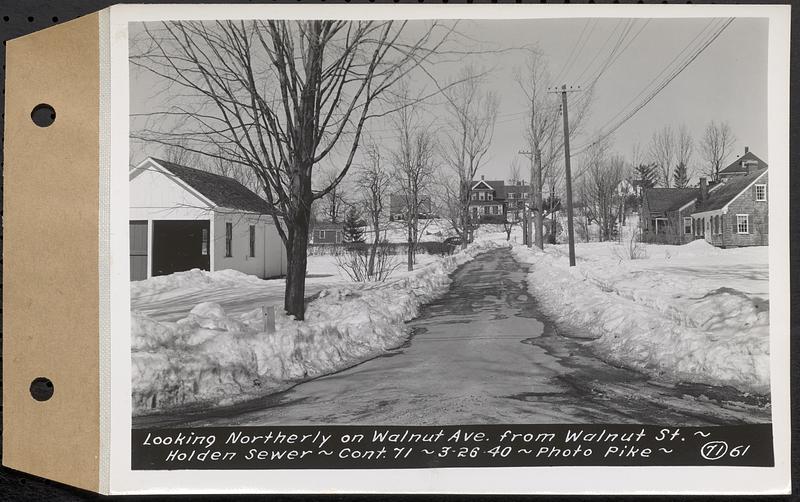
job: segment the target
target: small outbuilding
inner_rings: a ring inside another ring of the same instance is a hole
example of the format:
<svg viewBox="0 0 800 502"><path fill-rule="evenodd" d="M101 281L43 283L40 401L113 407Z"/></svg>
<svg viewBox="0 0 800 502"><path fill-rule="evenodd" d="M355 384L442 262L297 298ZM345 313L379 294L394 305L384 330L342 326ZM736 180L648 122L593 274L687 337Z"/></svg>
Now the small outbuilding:
<svg viewBox="0 0 800 502"><path fill-rule="evenodd" d="M132 281L198 268L209 271L231 269L263 278L282 276L286 273L287 261L285 248L276 227L271 206L266 201L234 179L193 168L149 157L129 172L130 204L130 277Z"/></svg>

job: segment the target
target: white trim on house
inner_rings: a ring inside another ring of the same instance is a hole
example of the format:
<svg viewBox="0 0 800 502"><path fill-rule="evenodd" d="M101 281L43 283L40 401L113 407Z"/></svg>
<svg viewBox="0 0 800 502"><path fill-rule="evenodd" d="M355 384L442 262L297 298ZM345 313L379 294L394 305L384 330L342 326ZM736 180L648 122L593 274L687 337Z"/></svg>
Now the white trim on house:
<svg viewBox="0 0 800 502"><path fill-rule="evenodd" d="M486 188L488 190L495 190L484 180L480 180L470 189L473 190L477 190L478 185L483 184Z"/></svg>
<svg viewBox="0 0 800 502"><path fill-rule="evenodd" d="M760 184L755 184L754 189L755 187L755 201L758 202L766 202L767 200L767 184L763 183L758 183ZM760 188L763 187L763 198L759 198L759 188Z"/></svg>
<svg viewBox="0 0 800 502"><path fill-rule="evenodd" d="M151 158L147 158L129 172L129 182L146 170L146 164L151 164L166 177L188 192L207 204L211 208L217 208L219 206L195 189L189 185L180 178L163 166Z"/></svg>
<svg viewBox="0 0 800 502"><path fill-rule="evenodd" d="M750 233L749 218L749 214L736 214L736 233L740 235L746 235ZM740 229L740 218L744 218L743 220L746 231L742 232Z"/></svg>
<svg viewBox="0 0 800 502"><path fill-rule="evenodd" d="M685 204L679 208L678 207L678 212L682 212L683 211L692 205L696 204L697 198L695 198Z"/></svg>
<svg viewBox="0 0 800 502"><path fill-rule="evenodd" d="M739 198L742 194L746 192L754 186L762 177L768 173L768 170L765 170L761 175L756 178L727 203L723 207L713 210L701 212L694 213L694 215L702 217L707 215L722 214L728 214L729 205Z"/></svg>

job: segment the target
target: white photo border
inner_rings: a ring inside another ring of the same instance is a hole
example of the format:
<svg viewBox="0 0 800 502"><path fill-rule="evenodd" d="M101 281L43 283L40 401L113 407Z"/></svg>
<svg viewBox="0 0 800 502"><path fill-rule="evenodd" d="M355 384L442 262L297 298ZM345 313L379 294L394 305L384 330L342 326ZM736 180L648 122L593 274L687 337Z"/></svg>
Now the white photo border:
<svg viewBox="0 0 800 502"><path fill-rule="evenodd" d="M107 374L101 375L105 410L101 414L105 449L101 454L101 485L114 494L186 493L364 493L543 494L782 494L791 492L789 336L790 331L789 246L789 80L790 6L698 5L369 5L120 5L109 8L101 18L101 39L110 40L110 110L101 111L101 126L111 130L111 156L103 156L101 168L110 181L100 199L108 202L109 227L101 232L101 254L109 251L110 295L100 307L102 315L108 315L111 329L100 334L102 366ZM129 115L128 22L189 19L196 20L270 18L281 19L335 18L340 19L471 19L580 18L630 18L758 17L768 19L768 157L773 168L770 174L769 240L770 342L770 367L775 467L561 467L374 469L365 477L363 470L203 470L131 471L131 381L130 304L128 246L128 185Z"/></svg>

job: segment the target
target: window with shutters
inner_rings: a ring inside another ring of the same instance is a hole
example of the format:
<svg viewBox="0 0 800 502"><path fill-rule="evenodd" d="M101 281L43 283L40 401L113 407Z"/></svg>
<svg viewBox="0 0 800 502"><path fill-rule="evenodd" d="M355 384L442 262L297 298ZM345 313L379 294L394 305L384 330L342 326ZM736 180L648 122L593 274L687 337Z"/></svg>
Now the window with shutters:
<svg viewBox="0 0 800 502"><path fill-rule="evenodd" d="M232 257L232 223L226 222L225 253L225 257Z"/></svg>
<svg viewBox="0 0 800 502"><path fill-rule="evenodd" d="M255 243L256 229L255 225L249 225L249 245L250 257L255 257Z"/></svg>

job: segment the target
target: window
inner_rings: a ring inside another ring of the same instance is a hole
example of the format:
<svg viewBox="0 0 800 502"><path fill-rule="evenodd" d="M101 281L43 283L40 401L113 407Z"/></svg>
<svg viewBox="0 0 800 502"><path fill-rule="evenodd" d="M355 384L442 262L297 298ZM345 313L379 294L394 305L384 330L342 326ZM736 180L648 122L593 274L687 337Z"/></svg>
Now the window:
<svg viewBox="0 0 800 502"><path fill-rule="evenodd" d="M478 200L478 194L477 192L473 192L471 195L471 199L474 200Z"/></svg>
<svg viewBox="0 0 800 502"><path fill-rule="evenodd" d="M491 193L487 193L486 195L486 199L489 200L493 200L493 195Z"/></svg>
<svg viewBox="0 0 800 502"><path fill-rule="evenodd" d="M255 225L249 225L249 243L250 257L255 257L255 253L256 229Z"/></svg>
<svg viewBox="0 0 800 502"><path fill-rule="evenodd" d="M489 213L489 206L484 206L484 214L488 215Z"/></svg>
<svg viewBox="0 0 800 502"><path fill-rule="evenodd" d="M655 218L655 233L658 234L665 234L667 231L668 220L665 218Z"/></svg>
<svg viewBox="0 0 800 502"><path fill-rule="evenodd" d="M226 221L226 237L225 246L226 252L225 257L232 257L232 223Z"/></svg>
<svg viewBox="0 0 800 502"><path fill-rule="evenodd" d="M203 228L202 231L201 254L206 257L208 254L208 229Z"/></svg>
<svg viewBox="0 0 800 502"><path fill-rule="evenodd" d="M766 184L756 184L755 187L756 201L765 201L767 200L766 195L766 188L767 188Z"/></svg>
<svg viewBox="0 0 800 502"><path fill-rule="evenodd" d="M317 231L318 237L321 240L325 239L326 233L326 231L324 230L319 230Z"/></svg>
<svg viewBox="0 0 800 502"><path fill-rule="evenodd" d="M513 192L509 192L508 194L508 198L509 200L513 200L514 198L514 194Z"/></svg>
<svg viewBox="0 0 800 502"><path fill-rule="evenodd" d="M485 192L481 191L480 193L479 191L479 200L483 201L484 199L485 201Z"/></svg>
<svg viewBox="0 0 800 502"><path fill-rule="evenodd" d="M692 231L692 218L690 217L685 217L683 218L684 226L684 233L687 234L691 235Z"/></svg>
<svg viewBox="0 0 800 502"><path fill-rule="evenodd" d="M478 208L476 207L472 207L472 210L473 218L477 218L478 214Z"/></svg>
<svg viewBox="0 0 800 502"><path fill-rule="evenodd" d="M717 235L720 234L720 228L719 215L717 215L713 217L713 234Z"/></svg>
<svg viewBox="0 0 800 502"><path fill-rule="evenodd" d="M737 234L749 234L749 214L736 214L737 230Z"/></svg>
<svg viewBox="0 0 800 502"><path fill-rule="evenodd" d="M498 206L492 206L492 213L496 215L499 213L499 209Z"/></svg>

